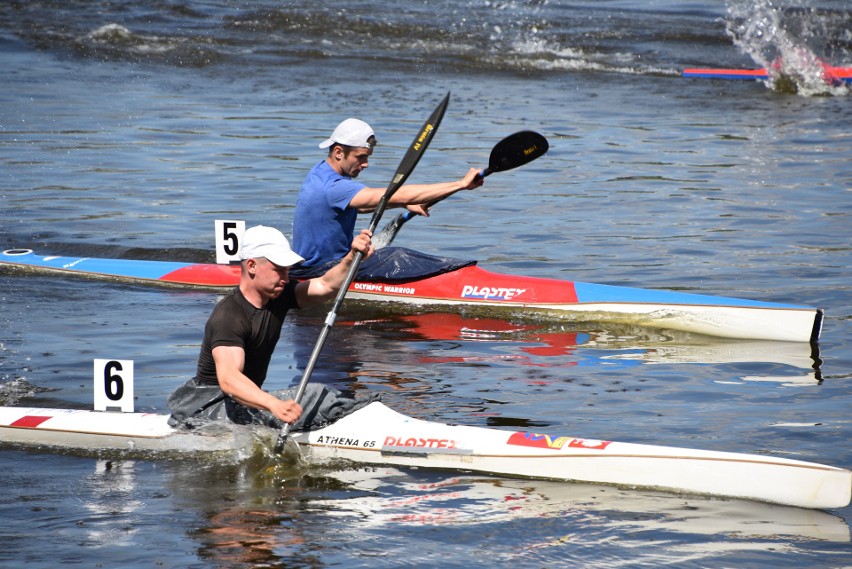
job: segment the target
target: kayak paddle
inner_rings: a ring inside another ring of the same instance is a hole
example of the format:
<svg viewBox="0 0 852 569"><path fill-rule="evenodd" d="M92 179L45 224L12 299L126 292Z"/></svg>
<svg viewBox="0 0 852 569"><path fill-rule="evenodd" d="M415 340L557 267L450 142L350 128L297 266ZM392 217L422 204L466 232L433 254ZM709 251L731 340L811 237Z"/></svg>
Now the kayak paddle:
<svg viewBox="0 0 852 569"><path fill-rule="evenodd" d="M449 102L450 92L444 98L424 124L413 141L403 158L386 191L376 208L370 221L369 230L374 232L391 197L403 184L412 172L431 141L443 117ZM339 309L351 284L354 279L363 256L361 252L357 251L347 275L327 316L304 372L294 398L295 402L300 402L329 332L334 323ZM275 449L275 453L280 453L288 440L293 440L288 437L291 425L286 423L279 434Z"/></svg>
<svg viewBox="0 0 852 569"><path fill-rule="evenodd" d="M510 135L498 142L491 151L488 167L480 172L480 176L484 178L492 173L510 170L528 163L545 154L550 146L545 137L535 131L521 131ZM391 244L398 232L405 223L418 214L406 210L385 226L372 240L375 248L381 248ZM449 196L445 196L427 204L428 209Z"/></svg>

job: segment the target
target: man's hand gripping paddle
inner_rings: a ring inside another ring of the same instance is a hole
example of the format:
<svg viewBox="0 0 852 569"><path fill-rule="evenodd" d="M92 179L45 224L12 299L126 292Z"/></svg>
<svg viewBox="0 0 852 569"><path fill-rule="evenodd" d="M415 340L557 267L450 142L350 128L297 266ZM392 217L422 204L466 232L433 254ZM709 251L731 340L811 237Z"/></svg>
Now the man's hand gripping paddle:
<svg viewBox="0 0 852 569"><path fill-rule="evenodd" d="M391 197L403 184L412 172L431 141L445 113L449 100L450 92L444 98L424 124L404 156L391 182L373 214L369 227L370 232L375 232L381 217ZM334 323L339 309L351 284L354 279L363 256L359 250L355 255L352 265L338 293L331 310L327 316L325 322L303 374L294 399L296 402L300 402L329 332ZM276 453L281 453L288 441L292 442L298 453L298 444L289 437L290 424L285 424L280 433L275 448Z"/></svg>
<svg viewBox="0 0 852 569"><path fill-rule="evenodd" d="M539 133L532 131L521 131L508 136L496 144L490 153L489 166L479 173L483 178L495 172L507 171L526 164L545 154L549 147L548 141ZM406 210L385 226L372 240L373 246L377 249L390 245L403 225L418 214ZM428 203L426 207L430 207L449 196Z"/></svg>

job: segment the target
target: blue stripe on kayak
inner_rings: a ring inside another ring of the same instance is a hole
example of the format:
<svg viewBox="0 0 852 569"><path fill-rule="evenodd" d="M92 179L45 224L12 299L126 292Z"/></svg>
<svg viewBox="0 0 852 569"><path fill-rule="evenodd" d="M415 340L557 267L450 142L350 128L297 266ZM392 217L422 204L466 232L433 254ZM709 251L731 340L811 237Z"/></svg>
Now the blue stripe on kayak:
<svg viewBox="0 0 852 569"><path fill-rule="evenodd" d="M686 72L682 73L682 77L697 78L725 79L736 80L764 80L768 79L768 74L754 73L750 74L734 73L720 71L718 72Z"/></svg>
<svg viewBox="0 0 852 569"><path fill-rule="evenodd" d="M190 265L191 263L136 260L43 256L32 253L20 255L3 255L2 260L25 265L48 268L142 279L156 280L174 271Z"/></svg>
<svg viewBox="0 0 852 569"><path fill-rule="evenodd" d="M758 301L736 298L704 295L671 291L625 287L578 282L574 282L576 294L579 302L584 303L610 302L625 303L671 304L692 305L708 305L769 308L785 308L810 309L805 306Z"/></svg>
<svg viewBox="0 0 852 569"><path fill-rule="evenodd" d="M733 70L686 70L682 72L682 77L691 78L704 78L717 79L740 80L768 80L770 76L766 73L753 72L749 71L745 72ZM836 78L838 81L847 84L852 84L852 76L844 75ZM831 79L825 78L826 83L835 83Z"/></svg>

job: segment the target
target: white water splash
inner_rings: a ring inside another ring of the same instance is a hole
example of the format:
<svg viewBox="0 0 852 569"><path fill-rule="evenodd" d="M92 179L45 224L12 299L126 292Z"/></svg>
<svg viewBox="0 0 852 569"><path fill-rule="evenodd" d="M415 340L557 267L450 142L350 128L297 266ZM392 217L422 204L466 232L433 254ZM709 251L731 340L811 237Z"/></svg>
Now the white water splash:
<svg viewBox="0 0 852 569"><path fill-rule="evenodd" d="M173 50L183 41L178 38L138 34L119 24L111 23L102 26L88 33L85 37L80 39L80 43L103 47L125 48L136 54L163 54Z"/></svg>
<svg viewBox="0 0 852 569"><path fill-rule="evenodd" d="M778 90L795 92L804 96L827 95L848 95L849 89L843 84L834 84L827 78L824 67L825 61L818 54L824 50L828 35L826 27L828 16L796 0L785 1L771 0L728 0L726 30L737 47L769 72L768 87Z"/></svg>

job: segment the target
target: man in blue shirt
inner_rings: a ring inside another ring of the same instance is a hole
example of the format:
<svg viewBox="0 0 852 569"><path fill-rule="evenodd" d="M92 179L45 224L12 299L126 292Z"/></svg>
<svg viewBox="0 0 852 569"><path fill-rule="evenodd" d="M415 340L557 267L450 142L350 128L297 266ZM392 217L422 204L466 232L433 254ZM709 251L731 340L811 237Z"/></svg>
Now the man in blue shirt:
<svg viewBox="0 0 852 569"><path fill-rule="evenodd" d="M373 129L366 123L353 117L340 123L329 138L318 146L329 151L327 157L311 169L302 186L296 205L293 228L293 249L306 260L299 267L300 275L319 274L345 256L350 249L358 213L375 211L387 188L373 188L354 180L368 165L368 161L377 143ZM428 203L445 197L461 190L479 188L483 182L478 170L472 167L461 180L431 184L406 184L399 188L389 201L388 207L404 207L417 214L428 216Z"/></svg>

